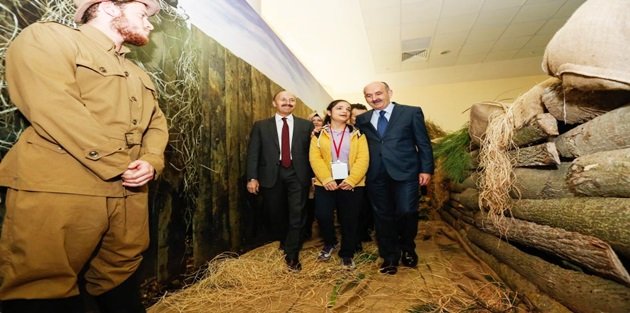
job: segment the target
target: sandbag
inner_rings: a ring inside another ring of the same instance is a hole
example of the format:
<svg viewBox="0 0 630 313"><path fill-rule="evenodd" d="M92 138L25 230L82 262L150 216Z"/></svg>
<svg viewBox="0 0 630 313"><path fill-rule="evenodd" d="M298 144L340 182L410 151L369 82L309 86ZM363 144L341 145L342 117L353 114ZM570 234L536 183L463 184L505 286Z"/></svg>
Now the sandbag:
<svg viewBox="0 0 630 313"><path fill-rule="evenodd" d="M546 88L542 98L543 103L547 110L554 118L567 124L579 124L584 123L598 116L622 106L630 104L630 90L592 90L586 91L573 88L564 88L561 82L558 83Z"/></svg>
<svg viewBox="0 0 630 313"><path fill-rule="evenodd" d="M504 111L503 107L499 103L493 102L482 102L473 104L470 109L469 126L468 130L471 141L474 145L479 146L482 139L486 131L490 118L499 114Z"/></svg>
<svg viewBox="0 0 630 313"><path fill-rule="evenodd" d="M550 75L562 79L563 86L586 90L630 90L630 55L627 50L630 45L630 0L589 0L579 7L567 21L556 33L546 47L542 64L543 70Z"/></svg>
<svg viewBox="0 0 630 313"><path fill-rule="evenodd" d="M558 82L558 79L551 77L536 85L515 99L516 100L505 108L510 111L509 115L512 120L511 123L516 130L522 127L538 114L544 113L545 109L542 100L542 96L546 88ZM480 143L486 132L490 119L496 116L503 118L508 118L503 113L506 111L501 103L489 101L473 104L470 109L469 132L472 144L480 147Z"/></svg>

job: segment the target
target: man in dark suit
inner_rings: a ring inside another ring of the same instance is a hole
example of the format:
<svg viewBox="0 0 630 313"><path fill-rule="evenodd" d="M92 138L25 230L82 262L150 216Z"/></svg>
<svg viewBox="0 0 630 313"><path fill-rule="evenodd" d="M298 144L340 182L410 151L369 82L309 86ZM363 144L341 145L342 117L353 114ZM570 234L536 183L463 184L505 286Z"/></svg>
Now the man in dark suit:
<svg viewBox="0 0 630 313"><path fill-rule="evenodd" d="M299 260L299 252L301 248L301 238L306 219L306 203L312 175L309 159L310 136L314 126L310 121L292 116L296 103L296 96L286 91L279 91L273 98L272 104L276 109L276 113L273 117L255 122L251 132L247 155L247 188L250 193L257 194L262 193L267 227L281 243L285 253L285 260L290 271L301 271L301 264Z"/></svg>
<svg viewBox="0 0 630 313"><path fill-rule="evenodd" d="M357 117L357 125L367 137L370 154L370 164L367 175L366 187L374 212L374 218L379 254L384 260L380 267L380 273L395 275L399 262L408 267L416 267L419 258L415 250L415 239L418 228L417 214L419 195L419 187L429 183L434 168L431 143L426 128L422 111L419 107L414 107L391 102L392 91L385 82L372 82L364 88L365 101L374 109Z"/></svg>

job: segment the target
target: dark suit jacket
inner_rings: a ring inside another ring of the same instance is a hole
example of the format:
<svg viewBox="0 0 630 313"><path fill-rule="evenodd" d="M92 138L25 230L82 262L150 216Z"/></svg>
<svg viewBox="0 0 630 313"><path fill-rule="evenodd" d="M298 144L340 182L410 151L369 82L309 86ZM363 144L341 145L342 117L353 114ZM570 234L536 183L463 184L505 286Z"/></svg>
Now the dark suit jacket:
<svg viewBox="0 0 630 313"><path fill-rule="evenodd" d="M384 137L382 139L370 121L375 111L373 110L357 116L357 126L367 136L370 154L370 165L367 175L368 182L374 179L382 164L391 178L398 181L418 180L418 173L433 173L434 167L431 143L426 128L422 111L419 107L408 106L395 103Z"/></svg>
<svg viewBox="0 0 630 313"><path fill-rule="evenodd" d="M270 188L276 184L279 169L280 145L278 141L278 136L275 119L275 115L273 117L255 122L251 132L247 155L247 179L257 179L261 187ZM299 180L303 185L307 186L311 184L312 172L310 167L309 158L310 137L313 129L313 125L310 121L293 116L294 121L291 152L292 156L292 164Z"/></svg>

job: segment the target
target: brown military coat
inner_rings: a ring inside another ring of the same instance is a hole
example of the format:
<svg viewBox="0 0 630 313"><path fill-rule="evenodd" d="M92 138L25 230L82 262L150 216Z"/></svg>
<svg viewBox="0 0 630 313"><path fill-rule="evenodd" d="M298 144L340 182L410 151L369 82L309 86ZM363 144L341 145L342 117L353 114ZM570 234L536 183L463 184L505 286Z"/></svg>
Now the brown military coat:
<svg viewBox="0 0 630 313"><path fill-rule="evenodd" d="M163 153L168 140L167 122L164 115L158 106L156 89L149 77L143 70L124 56L129 50L124 47L119 53L115 50L113 42L100 31L88 25L75 29L55 23L34 23L25 29L8 48L6 60L6 78L11 99L31 124L21 135L18 141L5 156L0 164L0 185L20 190L66 193L116 197L123 196L129 192L122 186L120 176L132 160L143 159L150 163L159 174L164 168Z"/></svg>

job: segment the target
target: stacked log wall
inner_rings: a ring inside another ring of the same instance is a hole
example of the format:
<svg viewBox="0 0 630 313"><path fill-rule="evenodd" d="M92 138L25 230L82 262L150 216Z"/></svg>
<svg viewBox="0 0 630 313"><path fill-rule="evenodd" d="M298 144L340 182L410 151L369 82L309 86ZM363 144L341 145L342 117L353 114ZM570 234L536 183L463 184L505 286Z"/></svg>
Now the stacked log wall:
<svg viewBox="0 0 630 313"><path fill-rule="evenodd" d="M508 152L513 162L514 189L510 190L511 204L505 208L505 216L497 222L491 222L480 207L479 202L479 150L470 151L473 162L470 175L463 182L450 182L450 199L440 212L442 218L458 230L464 243L499 274L513 288L524 293L542 312L627 312L630 308L630 277L626 268L630 263L630 162L630 116L630 91L590 92L572 90L567 100L571 106L568 118L559 121L558 106L562 82L551 80L533 110L544 104L551 110L537 115L514 130L513 143ZM564 121L573 121L574 125L567 125ZM540 92L540 85L533 87ZM589 101L594 105L589 109Z"/></svg>

